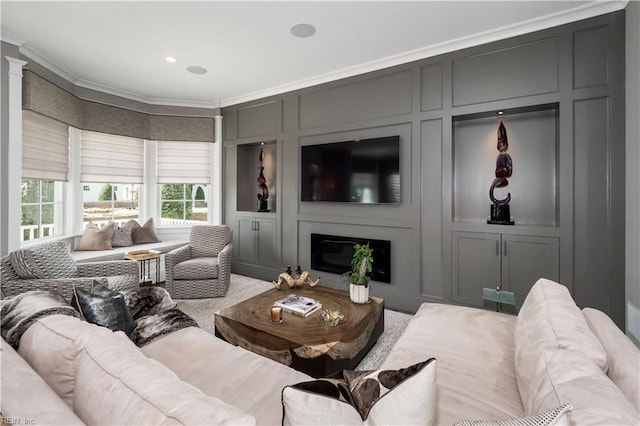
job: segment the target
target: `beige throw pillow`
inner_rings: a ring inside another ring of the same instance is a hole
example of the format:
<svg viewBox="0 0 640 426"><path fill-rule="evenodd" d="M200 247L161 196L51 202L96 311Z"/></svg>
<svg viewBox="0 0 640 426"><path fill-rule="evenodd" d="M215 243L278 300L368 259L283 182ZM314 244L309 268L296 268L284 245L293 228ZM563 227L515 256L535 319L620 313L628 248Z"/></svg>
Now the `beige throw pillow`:
<svg viewBox="0 0 640 426"><path fill-rule="evenodd" d="M155 230L153 218L149 218L142 226L138 224L135 220L131 220L126 223L128 225L130 224L133 228L132 239L134 244L151 243L160 242Z"/></svg>
<svg viewBox="0 0 640 426"><path fill-rule="evenodd" d="M90 222L88 223L84 231L76 250L81 251L104 250L109 250L113 249L111 241L115 228L115 223L110 221L100 229L97 224Z"/></svg>

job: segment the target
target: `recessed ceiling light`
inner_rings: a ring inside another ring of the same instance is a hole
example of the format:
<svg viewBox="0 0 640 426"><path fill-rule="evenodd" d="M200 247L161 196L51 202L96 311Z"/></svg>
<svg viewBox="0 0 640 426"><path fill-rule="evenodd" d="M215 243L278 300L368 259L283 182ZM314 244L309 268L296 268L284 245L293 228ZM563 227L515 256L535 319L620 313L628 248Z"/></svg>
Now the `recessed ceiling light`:
<svg viewBox="0 0 640 426"><path fill-rule="evenodd" d="M304 38L312 36L316 33L316 29L313 25L302 23L294 25L290 28L291 34L297 37Z"/></svg>
<svg viewBox="0 0 640 426"><path fill-rule="evenodd" d="M171 56L168 56L164 59L168 62L170 63L174 63L178 60L176 58Z"/></svg>
<svg viewBox="0 0 640 426"><path fill-rule="evenodd" d="M202 75L207 73L208 72L207 69L204 68L199 66L189 66L188 68L187 66L187 71L193 74L195 74Z"/></svg>

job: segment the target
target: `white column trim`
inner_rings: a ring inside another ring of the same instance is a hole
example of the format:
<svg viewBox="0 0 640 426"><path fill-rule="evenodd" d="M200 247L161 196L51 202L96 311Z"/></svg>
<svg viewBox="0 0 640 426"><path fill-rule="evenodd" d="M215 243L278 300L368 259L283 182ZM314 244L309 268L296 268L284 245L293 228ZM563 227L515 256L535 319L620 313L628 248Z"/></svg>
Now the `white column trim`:
<svg viewBox="0 0 640 426"><path fill-rule="evenodd" d="M7 168L7 200L8 204L7 227L7 248L8 252L20 249L21 199L22 154L22 69L28 62L13 57L5 56L9 63L8 100L8 116L9 120L8 127L8 157L6 162Z"/></svg>
<svg viewBox="0 0 640 426"><path fill-rule="evenodd" d="M69 209L70 214L66 215L65 234L70 234L74 236L82 234L84 230L83 219L84 190L80 178L80 172L81 166L80 162L81 142L81 130L70 126L69 129L69 172L67 186L67 197L65 201Z"/></svg>
<svg viewBox="0 0 640 426"><path fill-rule="evenodd" d="M208 204L208 215L211 219L208 221L213 224L222 224L222 218L223 205L222 188L223 175L222 164L223 151L222 134L222 121L223 117L220 115L214 116L215 122L215 134L213 147L212 170L211 200Z"/></svg>

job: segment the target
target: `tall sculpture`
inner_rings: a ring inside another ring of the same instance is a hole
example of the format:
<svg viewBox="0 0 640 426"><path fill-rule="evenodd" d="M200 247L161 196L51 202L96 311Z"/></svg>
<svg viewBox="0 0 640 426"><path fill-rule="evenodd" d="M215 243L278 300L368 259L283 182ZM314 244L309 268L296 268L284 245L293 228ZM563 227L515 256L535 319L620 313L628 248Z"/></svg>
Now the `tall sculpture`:
<svg viewBox="0 0 640 426"><path fill-rule="evenodd" d="M490 187L489 196L493 203L491 206L491 215L487 223L494 224L500 224L513 225L515 221L511 221L509 204L511 200L511 195L510 191L504 199L499 199L494 196L494 192L495 188L503 188L509 185L508 178L512 176L513 168L512 160L510 156L507 152L508 148L508 141L506 129L502 120L499 125L498 132L497 148L499 152L496 162L495 177Z"/></svg>
<svg viewBox="0 0 640 426"><path fill-rule="evenodd" d="M261 212L265 212L269 211L267 201L269 194L268 188L266 184L266 179L263 173L264 168L263 163L264 153L262 148L261 148L258 160L258 168L259 174L257 179L259 190L260 188L261 192L257 194L258 203L258 207L257 211Z"/></svg>

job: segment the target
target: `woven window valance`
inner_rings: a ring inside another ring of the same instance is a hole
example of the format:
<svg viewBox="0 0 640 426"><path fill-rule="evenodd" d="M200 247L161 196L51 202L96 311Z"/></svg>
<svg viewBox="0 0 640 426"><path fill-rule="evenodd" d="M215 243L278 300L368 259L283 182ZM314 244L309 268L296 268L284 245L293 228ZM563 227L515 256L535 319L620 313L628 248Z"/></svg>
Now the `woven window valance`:
<svg viewBox="0 0 640 426"><path fill-rule="evenodd" d="M214 117L198 117L150 114L82 99L48 81L29 70L25 70L23 78L23 110L30 110L80 129L97 132L151 140L214 142Z"/></svg>

